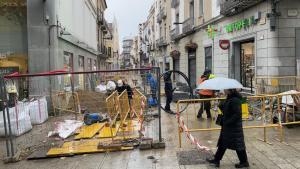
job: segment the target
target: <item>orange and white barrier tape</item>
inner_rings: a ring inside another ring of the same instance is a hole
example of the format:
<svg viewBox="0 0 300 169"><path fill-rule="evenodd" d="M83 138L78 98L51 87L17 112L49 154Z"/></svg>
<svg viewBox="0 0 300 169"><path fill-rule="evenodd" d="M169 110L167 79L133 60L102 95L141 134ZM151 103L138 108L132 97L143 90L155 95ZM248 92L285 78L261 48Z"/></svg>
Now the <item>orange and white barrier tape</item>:
<svg viewBox="0 0 300 169"><path fill-rule="evenodd" d="M186 135L186 136L192 143L192 144L196 145L197 149L200 151L210 151L210 149L208 147L201 145L199 141L193 136L192 135L189 131L189 130L185 124L184 121L183 116L182 118L178 112L176 116L177 118L179 126L183 129L183 130Z"/></svg>

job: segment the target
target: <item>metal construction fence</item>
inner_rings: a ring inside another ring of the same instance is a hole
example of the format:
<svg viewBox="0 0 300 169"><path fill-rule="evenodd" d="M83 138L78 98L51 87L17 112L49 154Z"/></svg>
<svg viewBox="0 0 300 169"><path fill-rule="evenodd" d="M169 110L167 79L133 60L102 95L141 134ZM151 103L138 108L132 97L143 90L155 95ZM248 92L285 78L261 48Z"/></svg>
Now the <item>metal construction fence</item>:
<svg viewBox="0 0 300 169"><path fill-rule="evenodd" d="M155 105L152 105L152 111L157 111L159 115L158 125L155 128L158 134L157 138L161 141L160 102L160 68L145 68L143 69L111 70L107 71L71 72L67 72L63 70L54 71L43 73L21 75L17 74L1 77L0 124L0 156L16 160L23 159L35 151L46 151L48 156L89 153L92 152L103 152L103 148L96 147L103 141L109 141L142 138L146 136L143 125L145 114L149 105L147 105L149 97L157 99ZM155 86L150 86L150 80L156 81ZM117 83L121 80L123 81L123 86ZM128 147L124 148L119 150L128 150Z"/></svg>
<svg viewBox="0 0 300 169"><path fill-rule="evenodd" d="M270 76L266 77L256 77L256 93L259 94L274 94L283 92L291 90L300 89L300 78L296 76L287 76L275 77Z"/></svg>
<svg viewBox="0 0 300 169"><path fill-rule="evenodd" d="M245 97L242 106L242 111L243 125L244 129L262 129L263 136L260 140L266 143L272 144L268 142L268 128L273 128L277 129L277 132L271 134L277 135L277 141L284 142L284 127L291 127L294 125L300 125L300 92L290 92L290 93L271 95L253 96ZM182 134L184 133L189 141L193 144L200 150L211 150L197 139L193 133L200 132L208 132L217 131L221 130L220 126L216 124L217 118L221 111L218 106L220 102L224 101L226 98L213 98L211 99L199 99L181 100L177 102L177 113L184 107L188 105L188 109L183 112L177 114L178 125L179 141L179 146L182 147ZM212 117L213 118L199 121L197 118L197 114L202 104L206 103L210 101L211 105L211 113Z"/></svg>

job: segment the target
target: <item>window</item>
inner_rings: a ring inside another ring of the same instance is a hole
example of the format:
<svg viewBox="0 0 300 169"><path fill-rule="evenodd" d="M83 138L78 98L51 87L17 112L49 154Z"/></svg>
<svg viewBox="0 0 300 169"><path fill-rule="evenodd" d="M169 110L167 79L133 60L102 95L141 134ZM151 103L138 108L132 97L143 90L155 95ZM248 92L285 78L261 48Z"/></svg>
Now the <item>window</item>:
<svg viewBox="0 0 300 169"><path fill-rule="evenodd" d="M190 5L190 18L194 18L194 0L191 0Z"/></svg>
<svg viewBox="0 0 300 169"><path fill-rule="evenodd" d="M94 60L93 63L93 71L96 71L97 69L97 60Z"/></svg>
<svg viewBox="0 0 300 169"><path fill-rule="evenodd" d="M84 56L80 56L79 55L78 60L79 71L84 71Z"/></svg>
<svg viewBox="0 0 300 169"><path fill-rule="evenodd" d="M84 68L84 56L78 56L78 64L79 70L77 70L81 72L85 71ZM80 89L84 90L84 76L83 74L79 74L78 76L79 84Z"/></svg>
<svg viewBox="0 0 300 169"><path fill-rule="evenodd" d="M205 69L209 69L212 70L212 47L210 46L211 47L206 47L205 50Z"/></svg>
<svg viewBox="0 0 300 169"><path fill-rule="evenodd" d="M68 71L73 71L73 54L68 52L64 52L64 68Z"/></svg>
<svg viewBox="0 0 300 169"><path fill-rule="evenodd" d="M64 69L68 71L73 72L73 54L69 52L65 52L64 50L64 55L63 59ZM71 78L73 81L74 76L72 75L71 77L67 75L65 75L64 78L64 86L67 87L71 86L72 82L71 84Z"/></svg>
<svg viewBox="0 0 300 169"><path fill-rule="evenodd" d="M199 0L199 16L203 16L204 14L204 1L203 0Z"/></svg>
<svg viewBox="0 0 300 169"><path fill-rule="evenodd" d="M88 71L91 71L92 69L92 59L90 58L88 58L87 63L88 67Z"/></svg>
<svg viewBox="0 0 300 169"><path fill-rule="evenodd" d="M111 57L112 55L111 51L112 51L111 47L108 47L108 56Z"/></svg>

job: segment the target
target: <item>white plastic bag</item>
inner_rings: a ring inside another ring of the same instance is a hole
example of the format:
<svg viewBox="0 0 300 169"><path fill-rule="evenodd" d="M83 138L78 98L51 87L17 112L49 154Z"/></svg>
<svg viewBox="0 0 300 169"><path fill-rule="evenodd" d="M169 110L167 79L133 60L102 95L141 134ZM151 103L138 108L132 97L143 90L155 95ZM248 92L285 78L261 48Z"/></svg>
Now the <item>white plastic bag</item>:
<svg viewBox="0 0 300 169"><path fill-rule="evenodd" d="M12 108L9 108L10 121L11 131L13 136L19 136L27 132L32 129L32 127L29 114L29 105L28 103L18 102L16 106ZM0 136L5 136L3 112L1 110L0 115ZM6 112L6 117L7 135L9 131L9 129L7 113Z"/></svg>
<svg viewBox="0 0 300 169"><path fill-rule="evenodd" d="M29 113L31 121L31 122L33 125L37 124L41 124L45 122L48 118L48 110L46 97L42 97L30 102L29 105Z"/></svg>

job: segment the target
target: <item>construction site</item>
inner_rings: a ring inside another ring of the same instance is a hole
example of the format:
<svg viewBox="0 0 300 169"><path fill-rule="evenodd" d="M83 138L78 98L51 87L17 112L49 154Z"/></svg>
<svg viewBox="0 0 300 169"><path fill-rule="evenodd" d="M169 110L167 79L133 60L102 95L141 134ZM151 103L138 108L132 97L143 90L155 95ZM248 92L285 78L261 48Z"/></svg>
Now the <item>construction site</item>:
<svg viewBox="0 0 300 169"><path fill-rule="evenodd" d="M216 122L219 113L218 104L225 98L197 99L190 90L188 79L185 83L173 81L175 87L174 96L171 108L176 114L164 113L165 97L163 73L161 76L159 68L147 68L143 69L85 72L72 72L56 71L30 75L13 74L5 77L1 85L2 105L1 119L3 119L1 131L1 155L4 168L44 168L87 168L210 168L204 161L208 158L212 157L215 150L219 127ZM286 93L251 96L246 96L242 106L242 112L247 148L251 165L255 168L300 168L299 156L300 146L297 126L300 122L298 118L299 93L295 91L285 92ZM203 102L211 102L212 119L206 118L200 120L195 117ZM238 160L231 152L226 155L223 167L231 168L232 163ZM27 89L31 95L26 99L26 92L19 92L25 82L33 84ZM117 90L119 80L125 80L130 88L122 90ZM45 80L50 80L53 86L50 91L44 84ZM173 75L186 77L178 71L170 71ZM114 86L112 81L117 82Z"/></svg>

